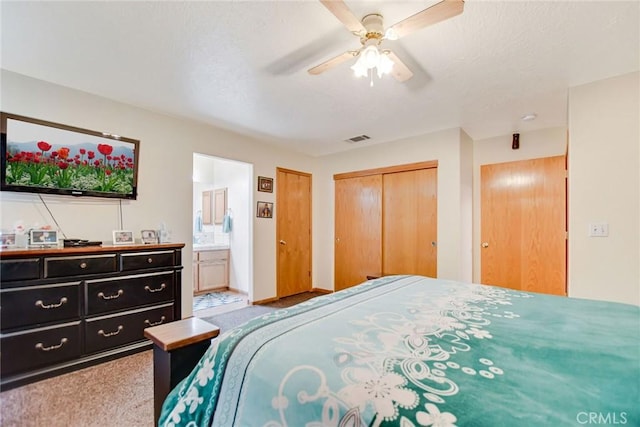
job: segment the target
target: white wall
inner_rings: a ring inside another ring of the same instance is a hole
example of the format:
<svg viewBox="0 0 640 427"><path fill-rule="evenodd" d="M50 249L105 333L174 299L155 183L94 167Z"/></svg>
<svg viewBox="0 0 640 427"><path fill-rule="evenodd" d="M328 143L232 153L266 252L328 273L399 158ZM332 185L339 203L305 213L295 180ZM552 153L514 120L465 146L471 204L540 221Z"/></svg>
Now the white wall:
<svg viewBox="0 0 640 427"><path fill-rule="evenodd" d="M616 301L640 305L640 196L640 131L640 100L639 74L637 72L572 88L569 95L569 295L575 297ZM609 237L587 237L588 224L595 222L609 223Z"/></svg>
<svg viewBox="0 0 640 427"><path fill-rule="evenodd" d="M388 143L368 146L333 155L325 156L319 159L321 163L314 181L317 185L317 206L322 207L314 211L314 253L317 254L318 268L314 268L314 287L333 289L334 251L334 174L416 162L434 160L438 160L438 263L438 277L452 279L463 279L466 275L470 275L471 265L463 265L461 254L472 249L462 246L466 244L461 232L461 224L463 223L461 181L463 177L461 170L461 134L459 129L452 129Z"/></svg>
<svg viewBox="0 0 640 427"><path fill-rule="evenodd" d="M564 154L566 145L566 132L563 128L521 133L521 150L511 150L511 135L474 142L471 154L468 136L457 128L318 158L311 158L190 120L166 116L1 70L0 107L3 111L140 139L139 198L135 201L121 201L125 228L136 231L166 222L173 233L173 241L186 242L183 260L191 260L192 218L192 156L195 152L254 164L252 213L255 200L275 201L275 193L258 193L255 187L257 176L274 177L277 166L313 173L313 283L315 287L333 289L334 184L332 174L421 161L438 160L438 276L444 278L468 280L470 265L468 253L473 253L473 278L479 281L479 165ZM638 72L630 75L573 88L570 93L569 196L569 296L639 303L640 216ZM61 227L68 236L110 241L112 230L119 228L119 200L45 196ZM253 238L253 300L269 299L276 295L275 220L256 219L252 214ZM0 196L0 227L9 229L20 218L28 224L52 222L36 195L2 192ZM184 261L183 316L192 314L191 262ZM586 226L593 221L607 221L610 226L610 237L600 239L586 238ZM469 181L468 164L473 159L473 247L469 248L468 225Z"/></svg>
<svg viewBox="0 0 640 427"><path fill-rule="evenodd" d="M512 135L505 135L488 139L474 141L473 178L474 197L473 210L473 249L474 267L473 280L480 284L481 276L480 266L481 220L480 166L487 164L493 164L523 160L563 155L567 152L566 128L554 128L537 131L520 133L520 149L512 150Z"/></svg>
<svg viewBox="0 0 640 427"><path fill-rule="evenodd" d="M186 119L167 116L2 70L0 74L0 110L8 112L88 129L108 132L140 140L139 197L134 201L122 201L124 227L137 232L164 222L172 231L172 241L187 243L183 252L183 295L182 312L185 317L192 313L192 244L192 156L194 152L253 163L255 175L274 176L276 166L313 172L314 159L229 132ZM68 236L110 241L112 230L118 229L118 201L105 199L85 199L45 196L61 227ZM256 221L254 216L254 300L272 298L276 293L275 254L275 221ZM52 222L36 195L2 192L0 196L0 227L11 229L16 220L21 219L28 224Z"/></svg>
<svg viewBox="0 0 640 427"><path fill-rule="evenodd" d="M473 185L473 165L474 151L473 140L461 129L460 134L460 202L461 210L460 237L461 241L460 250L460 263L461 275L460 280L468 282L472 282L473 270Z"/></svg>

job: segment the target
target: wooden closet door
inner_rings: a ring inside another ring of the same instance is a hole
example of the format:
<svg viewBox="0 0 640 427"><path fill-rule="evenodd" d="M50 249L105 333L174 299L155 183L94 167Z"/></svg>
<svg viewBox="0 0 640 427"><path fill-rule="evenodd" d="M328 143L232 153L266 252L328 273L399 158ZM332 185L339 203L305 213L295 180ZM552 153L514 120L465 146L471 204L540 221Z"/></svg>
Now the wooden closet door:
<svg viewBox="0 0 640 427"><path fill-rule="evenodd" d="M521 290L561 295L566 295L566 179L565 156L554 157L487 165L481 167L481 282Z"/></svg>
<svg viewBox="0 0 640 427"><path fill-rule="evenodd" d="M382 255L381 251L382 223L382 175L372 175L345 179L335 180L335 271L334 286L336 291L356 285L365 281L367 276L377 276L381 275Z"/></svg>
<svg viewBox="0 0 640 427"><path fill-rule="evenodd" d="M384 275L395 274L415 274L433 277L437 277L437 168L431 168L402 172L383 174L383 271Z"/></svg>

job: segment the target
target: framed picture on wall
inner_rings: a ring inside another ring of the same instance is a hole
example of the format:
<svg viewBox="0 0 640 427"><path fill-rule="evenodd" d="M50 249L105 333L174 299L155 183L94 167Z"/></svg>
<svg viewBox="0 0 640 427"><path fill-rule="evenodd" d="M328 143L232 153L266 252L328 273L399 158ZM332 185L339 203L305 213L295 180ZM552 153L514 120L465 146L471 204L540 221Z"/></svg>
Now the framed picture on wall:
<svg viewBox="0 0 640 427"><path fill-rule="evenodd" d="M259 176L258 179L258 191L265 192L269 192L269 193L273 192L273 178L271 178Z"/></svg>
<svg viewBox="0 0 640 427"><path fill-rule="evenodd" d="M123 245L134 244L134 237L132 231L122 230L113 230L113 245Z"/></svg>
<svg viewBox="0 0 640 427"><path fill-rule="evenodd" d="M257 203L257 217L262 218L272 218L273 207L273 203L269 202L264 202L260 201L258 202Z"/></svg>

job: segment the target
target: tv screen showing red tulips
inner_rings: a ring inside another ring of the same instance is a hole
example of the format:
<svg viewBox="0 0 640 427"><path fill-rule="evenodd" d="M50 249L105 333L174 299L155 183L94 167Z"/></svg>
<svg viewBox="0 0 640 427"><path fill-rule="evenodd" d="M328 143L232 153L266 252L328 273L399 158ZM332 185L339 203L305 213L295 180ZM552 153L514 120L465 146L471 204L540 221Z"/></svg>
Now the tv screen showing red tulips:
<svg viewBox="0 0 640 427"><path fill-rule="evenodd" d="M12 191L38 192L70 195L135 199L137 194L137 166L139 141L104 132L98 132L6 113L2 113L2 159L1 178L2 190Z"/></svg>

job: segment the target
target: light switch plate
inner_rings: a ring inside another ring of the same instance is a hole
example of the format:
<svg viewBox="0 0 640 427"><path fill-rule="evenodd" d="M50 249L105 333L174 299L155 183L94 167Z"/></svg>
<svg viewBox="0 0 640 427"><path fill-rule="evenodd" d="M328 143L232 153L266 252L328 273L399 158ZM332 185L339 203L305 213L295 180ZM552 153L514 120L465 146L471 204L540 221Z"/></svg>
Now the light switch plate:
<svg viewBox="0 0 640 427"><path fill-rule="evenodd" d="M609 233L608 224L609 223L592 223L590 224L589 225L589 234L587 234L591 237L607 237Z"/></svg>

